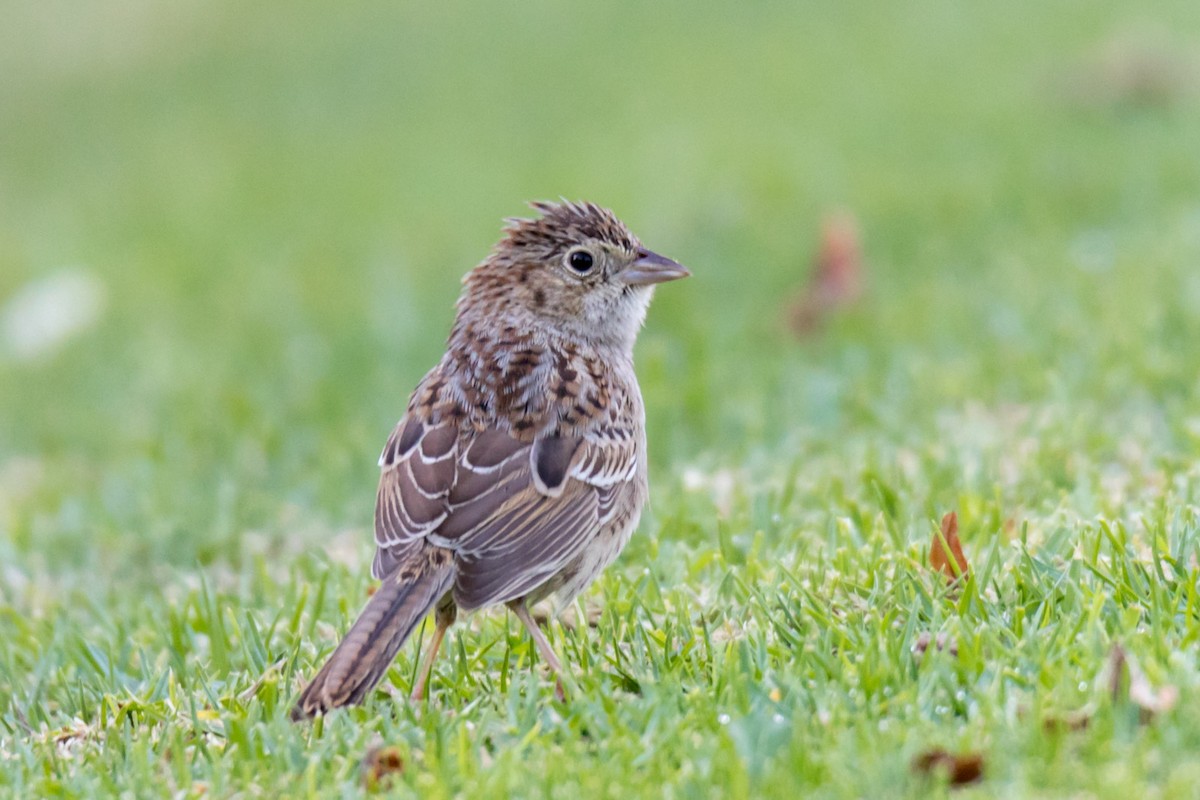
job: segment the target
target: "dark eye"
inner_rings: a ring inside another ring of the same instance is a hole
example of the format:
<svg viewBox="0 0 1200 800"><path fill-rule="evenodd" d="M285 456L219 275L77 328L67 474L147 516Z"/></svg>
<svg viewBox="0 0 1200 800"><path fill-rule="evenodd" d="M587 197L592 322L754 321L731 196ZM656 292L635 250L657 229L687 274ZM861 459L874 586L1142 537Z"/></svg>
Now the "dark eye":
<svg viewBox="0 0 1200 800"><path fill-rule="evenodd" d="M571 269L580 274L585 274L591 270L594 264L593 256L585 250L573 250L568 256L567 262Z"/></svg>

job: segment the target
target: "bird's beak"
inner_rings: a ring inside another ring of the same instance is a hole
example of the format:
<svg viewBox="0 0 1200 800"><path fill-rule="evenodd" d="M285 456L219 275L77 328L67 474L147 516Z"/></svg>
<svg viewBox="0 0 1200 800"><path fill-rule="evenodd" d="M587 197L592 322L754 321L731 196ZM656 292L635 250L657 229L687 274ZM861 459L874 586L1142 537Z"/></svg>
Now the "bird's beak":
<svg viewBox="0 0 1200 800"><path fill-rule="evenodd" d="M619 273L619 279L628 285L650 285L680 279L690 276L691 272L685 267L670 259L647 250L638 250L638 259Z"/></svg>

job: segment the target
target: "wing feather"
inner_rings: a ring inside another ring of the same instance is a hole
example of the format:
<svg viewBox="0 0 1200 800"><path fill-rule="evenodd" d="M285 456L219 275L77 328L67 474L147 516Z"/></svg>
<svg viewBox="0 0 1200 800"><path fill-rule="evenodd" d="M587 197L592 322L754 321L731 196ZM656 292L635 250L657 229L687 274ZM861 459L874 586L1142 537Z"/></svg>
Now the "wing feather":
<svg viewBox="0 0 1200 800"><path fill-rule="evenodd" d="M582 551L592 539L598 527L597 500L594 489L576 483L578 489L569 497L562 497L531 505L536 513L516 515L496 531L496 540L479 554L463 554L454 594L456 602L466 610L520 598L541 586Z"/></svg>
<svg viewBox="0 0 1200 800"><path fill-rule="evenodd" d="M636 442L632 434L607 427L583 436L547 435L528 443L498 429L485 429L462 441L455 428L405 419L397 426L384 450L376 513L377 552L372 569L377 578L385 575L400 562L406 549L422 539L455 552L457 565L455 600L465 611L530 595L582 553L621 505L620 500L638 470Z"/></svg>
<svg viewBox="0 0 1200 800"><path fill-rule="evenodd" d="M376 555L372 567L373 577L383 578L401 561L407 548L425 538L445 520L448 514L447 495L455 480L457 432L449 426L426 426L417 420L405 417L396 427L381 455L382 472L377 493L375 524Z"/></svg>

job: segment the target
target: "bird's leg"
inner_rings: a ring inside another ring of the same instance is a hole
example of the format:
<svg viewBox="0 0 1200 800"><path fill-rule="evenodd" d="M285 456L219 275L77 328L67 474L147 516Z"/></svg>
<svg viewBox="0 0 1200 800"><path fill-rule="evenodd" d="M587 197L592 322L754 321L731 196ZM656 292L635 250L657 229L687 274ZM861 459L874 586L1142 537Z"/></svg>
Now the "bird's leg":
<svg viewBox="0 0 1200 800"><path fill-rule="evenodd" d="M532 617L527 607L523 601L516 601L510 604L510 608L525 626L535 643L542 657L547 663L555 674L556 682L555 696L560 701L566 699L562 681L562 667L560 661L547 640L543 631Z"/></svg>
<svg viewBox="0 0 1200 800"><path fill-rule="evenodd" d="M418 678L410 695L410 701L420 701L425 699L428 679L441 644L447 630L456 619L457 611L456 607L452 603L448 605L439 605L435 615L436 621L436 626L433 638L428 651L423 661Z"/></svg>

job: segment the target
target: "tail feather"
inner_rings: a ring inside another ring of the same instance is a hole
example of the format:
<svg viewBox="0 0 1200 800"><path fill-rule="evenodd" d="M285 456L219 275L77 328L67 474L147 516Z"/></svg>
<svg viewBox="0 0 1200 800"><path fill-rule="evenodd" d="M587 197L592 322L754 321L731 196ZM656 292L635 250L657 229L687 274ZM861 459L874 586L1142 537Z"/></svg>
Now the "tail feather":
<svg viewBox="0 0 1200 800"><path fill-rule="evenodd" d="M358 618L323 667L304 690L292 712L292 718L298 720L324 713L334 708L361 702L383 676L397 653L412 631L453 585L453 560L430 548L414 559L403 561L371 597Z"/></svg>

